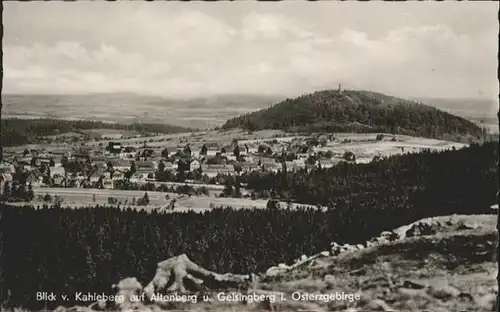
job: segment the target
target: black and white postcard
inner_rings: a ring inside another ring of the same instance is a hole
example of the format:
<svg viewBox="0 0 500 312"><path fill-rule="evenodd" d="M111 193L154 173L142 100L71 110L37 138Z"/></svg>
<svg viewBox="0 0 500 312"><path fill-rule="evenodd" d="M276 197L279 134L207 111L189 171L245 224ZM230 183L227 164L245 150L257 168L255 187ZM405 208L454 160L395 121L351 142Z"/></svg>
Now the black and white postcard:
<svg viewBox="0 0 500 312"><path fill-rule="evenodd" d="M498 58L499 2L427 2L283 1L279 2L235 1L114 1L15 1L3 3L0 178L0 312L56 311L61 312L127 311L348 312L394 311L419 312L494 311L498 310L497 253L499 102Z"/></svg>

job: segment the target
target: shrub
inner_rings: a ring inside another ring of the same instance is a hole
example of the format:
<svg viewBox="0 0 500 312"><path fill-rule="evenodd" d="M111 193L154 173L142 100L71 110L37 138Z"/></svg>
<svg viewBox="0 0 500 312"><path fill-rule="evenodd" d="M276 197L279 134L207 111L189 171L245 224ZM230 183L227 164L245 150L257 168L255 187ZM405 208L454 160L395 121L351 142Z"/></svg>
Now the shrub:
<svg viewBox="0 0 500 312"><path fill-rule="evenodd" d="M51 202L52 200L52 196L50 194L46 193L43 198L43 201L46 202Z"/></svg>

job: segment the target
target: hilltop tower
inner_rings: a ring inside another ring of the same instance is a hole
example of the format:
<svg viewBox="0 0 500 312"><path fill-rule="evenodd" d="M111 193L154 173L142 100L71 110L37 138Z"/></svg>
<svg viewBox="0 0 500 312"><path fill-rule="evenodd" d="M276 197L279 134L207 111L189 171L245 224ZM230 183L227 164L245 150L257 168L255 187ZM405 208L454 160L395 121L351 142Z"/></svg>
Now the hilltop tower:
<svg viewBox="0 0 500 312"><path fill-rule="evenodd" d="M342 87L340 83L338 86L338 90L339 94L342 93Z"/></svg>

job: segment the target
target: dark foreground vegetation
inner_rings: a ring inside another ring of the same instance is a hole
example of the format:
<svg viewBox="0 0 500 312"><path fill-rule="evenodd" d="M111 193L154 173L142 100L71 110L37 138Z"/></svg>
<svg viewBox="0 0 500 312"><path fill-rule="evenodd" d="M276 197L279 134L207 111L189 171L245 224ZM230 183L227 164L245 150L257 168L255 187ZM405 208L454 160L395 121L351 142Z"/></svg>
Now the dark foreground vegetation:
<svg viewBox="0 0 500 312"><path fill-rule="evenodd" d="M365 165L343 164L335 168L291 175L283 182L283 176L271 175L261 180L262 190L274 184L304 202L326 204L331 208L326 212L316 209L278 210L236 210L219 208L202 214L192 212L159 214L105 207L62 209L55 206L42 208L2 206L1 226L3 230L2 285L2 302L10 289L11 296L7 304L32 309L41 307L34 296L38 290L70 295L78 291L111 292L110 286L122 278L136 276L145 285L154 275L157 262L184 252L195 262L211 270L222 272L246 273L265 270L270 266L282 262L289 262L303 254L309 254L328 249L331 241L359 243L387 230L427 217L459 213L467 214L488 213L490 205L495 202L498 181L495 163L497 159L497 143L489 143L455 151L398 156Z"/></svg>
<svg viewBox="0 0 500 312"><path fill-rule="evenodd" d="M241 180L247 184L247 188L255 193L257 198L273 198L285 200L289 199L300 203L336 207L351 206L385 210L385 206L393 207L399 210L405 206L417 213L431 207L457 213L469 210L472 206L485 207L497 202L495 195L498 188L498 173L497 169L498 147L496 142L489 142L481 145L474 144L467 148L440 152L428 151L420 153L397 155L366 164L356 164L345 162L328 169L316 169L310 172L304 170L283 173L255 172L242 176Z"/></svg>
<svg viewBox="0 0 500 312"><path fill-rule="evenodd" d="M2 131L2 142L3 146L15 146L27 144L36 143L38 137L61 134L71 132L76 132L84 130L99 129L110 129L136 131L142 134L153 133L178 133L192 131L189 129L172 125L160 124L137 123L131 124L116 124L97 121L78 120L40 119L21 119L14 118L10 119L1 119Z"/></svg>
<svg viewBox="0 0 500 312"><path fill-rule="evenodd" d="M252 131L267 129L279 129L287 131L312 132L343 132L374 133L378 132L409 135L448 140L465 141L481 139L486 136L486 132L472 122L460 117L444 112L433 107L372 92L346 90L341 92L332 90L327 90L301 96L294 99L288 99L271 107L228 120L222 127L226 129L233 128L242 128Z"/></svg>

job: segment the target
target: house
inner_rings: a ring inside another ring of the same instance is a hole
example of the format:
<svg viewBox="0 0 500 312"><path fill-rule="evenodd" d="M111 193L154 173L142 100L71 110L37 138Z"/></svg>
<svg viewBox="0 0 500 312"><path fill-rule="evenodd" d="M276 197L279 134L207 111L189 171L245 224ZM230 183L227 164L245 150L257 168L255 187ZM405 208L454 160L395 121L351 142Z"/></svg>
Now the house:
<svg viewBox="0 0 500 312"><path fill-rule="evenodd" d="M227 146L223 146L220 150L221 153L224 154L232 154L234 149L233 149L231 145L225 145Z"/></svg>
<svg viewBox="0 0 500 312"><path fill-rule="evenodd" d="M71 156L71 152L64 149L55 149L57 150L53 150L52 154L55 158L56 157L62 158L64 156L68 157Z"/></svg>
<svg viewBox="0 0 500 312"><path fill-rule="evenodd" d="M265 163L263 163L262 166L265 170L270 171L276 172L282 168L282 165L278 163L274 162L275 163L267 162Z"/></svg>
<svg viewBox="0 0 500 312"><path fill-rule="evenodd" d="M150 173L152 172L145 174L142 176L144 177L146 181L156 181L156 174L154 173Z"/></svg>
<svg viewBox="0 0 500 312"><path fill-rule="evenodd" d="M259 164L254 163L250 163L246 162L248 163L242 163L241 165L242 171L247 172L255 171L256 170L260 170L261 168L257 165Z"/></svg>
<svg viewBox="0 0 500 312"><path fill-rule="evenodd" d="M80 188L81 186L81 185L80 181L75 178L70 177L72 178L66 178L66 186L72 188Z"/></svg>
<svg viewBox="0 0 500 312"><path fill-rule="evenodd" d="M301 168L298 165L292 161L287 161L285 162L286 166L286 170L289 172L295 171Z"/></svg>
<svg viewBox="0 0 500 312"><path fill-rule="evenodd" d="M65 169L62 167L49 167L50 170L50 174L51 178L54 178L54 176L59 175L64 177L65 175Z"/></svg>
<svg viewBox="0 0 500 312"><path fill-rule="evenodd" d="M107 162L105 161L98 161L93 163L93 167L100 171L106 171L107 169Z"/></svg>
<svg viewBox="0 0 500 312"><path fill-rule="evenodd" d="M0 174L0 194L2 194L6 183L12 183L13 179L12 175L8 173L2 173L4 174Z"/></svg>
<svg viewBox="0 0 500 312"><path fill-rule="evenodd" d="M136 155L136 148L131 146L125 146L127 147L123 147L119 155L120 155L120 158L134 158Z"/></svg>
<svg viewBox="0 0 500 312"><path fill-rule="evenodd" d="M97 162L105 162L108 160L105 157L101 156L90 156L89 158L91 163L93 164Z"/></svg>
<svg viewBox="0 0 500 312"><path fill-rule="evenodd" d="M139 156L142 161L146 161L148 159L155 158L156 156L156 152L152 149L143 149L143 150L139 152Z"/></svg>
<svg viewBox="0 0 500 312"><path fill-rule="evenodd" d="M122 152L122 147L121 143L117 142L109 142L108 144L107 151L112 154L120 154L121 150Z"/></svg>
<svg viewBox="0 0 500 312"><path fill-rule="evenodd" d="M34 169L29 172L26 180L26 184L30 184L35 187L36 186L41 186L43 183L44 177L38 169Z"/></svg>
<svg viewBox="0 0 500 312"><path fill-rule="evenodd" d="M146 178L143 174L139 173L136 173L130 178L130 182L134 183L145 182Z"/></svg>
<svg viewBox="0 0 500 312"><path fill-rule="evenodd" d="M262 165L267 165L274 166L274 164L277 164L276 160L273 158L265 157L262 157L258 158L258 162L260 162L261 164Z"/></svg>
<svg viewBox="0 0 500 312"><path fill-rule="evenodd" d="M38 157L37 159L39 163L40 164L36 164L40 166L41 166L45 164L45 165L50 166L50 165L54 165L54 160L53 162L52 158L48 157Z"/></svg>
<svg viewBox="0 0 500 312"><path fill-rule="evenodd" d="M296 165L295 166L299 167L300 168L304 168L305 166L305 159L295 159L297 160L293 160L292 163Z"/></svg>
<svg viewBox="0 0 500 312"><path fill-rule="evenodd" d="M89 160L89 154L85 152L80 151L75 153L74 153L72 157L77 161L81 161L85 162Z"/></svg>
<svg viewBox="0 0 500 312"><path fill-rule="evenodd" d="M178 167L179 166L175 163L169 162L164 162L165 166L164 170L167 171L176 171Z"/></svg>
<svg viewBox="0 0 500 312"><path fill-rule="evenodd" d="M323 160L323 159L319 161L319 166L321 166L321 168L330 168L334 166L340 162L340 160L329 159Z"/></svg>
<svg viewBox="0 0 500 312"><path fill-rule="evenodd" d="M104 178L102 182L103 182L103 185L104 189L114 189L114 180L110 178Z"/></svg>
<svg viewBox="0 0 500 312"><path fill-rule="evenodd" d="M309 158L311 154L309 153L297 153L297 158L300 159L305 159Z"/></svg>
<svg viewBox="0 0 500 312"><path fill-rule="evenodd" d="M158 169L159 163L156 161L151 161L153 164L154 170L157 171Z"/></svg>
<svg viewBox="0 0 500 312"><path fill-rule="evenodd" d="M190 170L192 171L197 170L199 169L201 165L199 161L197 160L193 160L190 164Z"/></svg>
<svg viewBox="0 0 500 312"><path fill-rule="evenodd" d="M247 151L246 147L244 145L240 145L238 146L240 153L240 155L244 155L243 156L248 154ZM234 149L233 150L234 152Z"/></svg>
<svg viewBox="0 0 500 312"><path fill-rule="evenodd" d="M59 157L57 156L52 158L53 160L54 167L62 167L62 157Z"/></svg>
<svg viewBox="0 0 500 312"><path fill-rule="evenodd" d="M124 180L125 178L125 176L123 172L119 170L115 170L112 174L111 180L112 179L113 181Z"/></svg>
<svg viewBox="0 0 500 312"><path fill-rule="evenodd" d="M16 162L16 165L24 169L25 170L30 170L32 169L31 166L30 162L29 162L25 160L21 160Z"/></svg>
<svg viewBox="0 0 500 312"><path fill-rule="evenodd" d="M100 157L104 156L104 152L100 150L95 150L91 152L92 156Z"/></svg>
<svg viewBox="0 0 500 312"><path fill-rule="evenodd" d="M305 169L309 172L317 168L317 165L316 164L306 163L305 165Z"/></svg>
<svg viewBox="0 0 500 312"><path fill-rule="evenodd" d="M101 174L96 170L92 172L88 177L88 178L90 182L94 183L98 182L101 178Z"/></svg>
<svg viewBox="0 0 500 312"><path fill-rule="evenodd" d="M142 171L147 172L155 172L155 166L153 162L151 161L137 161L135 162L136 172Z"/></svg>
<svg viewBox="0 0 500 312"><path fill-rule="evenodd" d="M65 177L61 175L57 174L58 175L53 176L53 184L56 186L64 186L65 182Z"/></svg>
<svg viewBox="0 0 500 312"><path fill-rule="evenodd" d="M2 163L4 164L0 164L0 174L4 173L8 174L12 174L15 173L15 167L12 163L6 162Z"/></svg>
<svg viewBox="0 0 500 312"><path fill-rule="evenodd" d="M88 177L82 173L78 173L76 177L74 178L77 180L81 182L87 179Z"/></svg>
<svg viewBox="0 0 500 312"><path fill-rule="evenodd" d="M120 159L118 160L112 160L111 163L114 169L117 170L121 171L130 170L131 164L131 162L127 160Z"/></svg>
<svg viewBox="0 0 500 312"><path fill-rule="evenodd" d="M258 162L258 158L256 161L256 158L254 156L246 155L245 154L244 160L245 158L245 162L250 163Z"/></svg>
<svg viewBox="0 0 500 312"><path fill-rule="evenodd" d="M220 149L208 149L207 152L207 156L212 156L212 157L217 155L217 153L220 153Z"/></svg>
<svg viewBox="0 0 500 312"><path fill-rule="evenodd" d="M234 166L230 165L209 165L203 164L201 166L203 174L205 174L210 177L214 177L218 175L219 174L231 174L229 175L235 174Z"/></svg>
<svg viewBox="0 0 500 312"><path fill-rule="evenodd" d="M123 147L122 151L126 153L135 153L137 149L135 147L131 146L125 146L127 147Z"/></svg>

